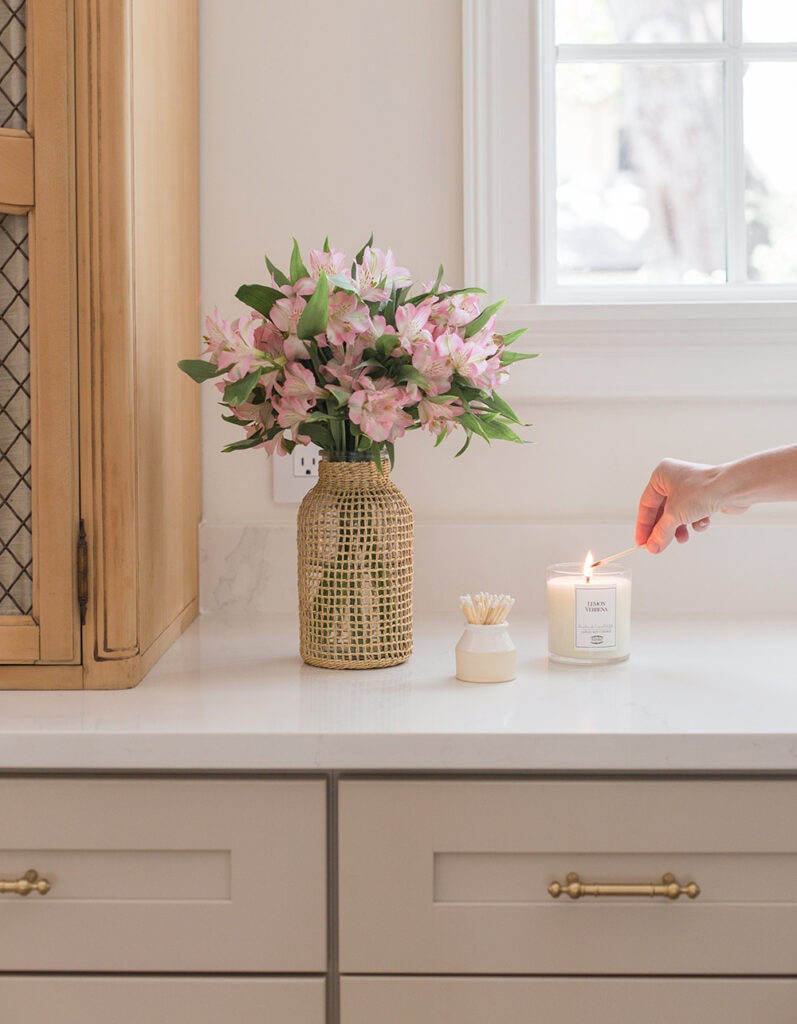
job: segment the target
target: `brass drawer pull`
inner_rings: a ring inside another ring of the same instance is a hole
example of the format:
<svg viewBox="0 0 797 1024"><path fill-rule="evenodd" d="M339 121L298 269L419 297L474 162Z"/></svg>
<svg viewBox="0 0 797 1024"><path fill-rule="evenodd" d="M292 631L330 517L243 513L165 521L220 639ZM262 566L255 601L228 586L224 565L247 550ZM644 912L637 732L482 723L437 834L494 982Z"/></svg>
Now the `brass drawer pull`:
<svg viewBox="0 0 797 1024"><path fill-rule="evenodd" d="M694 900L700 893L700 887L694 882L683 885L679 884L671 873L663 875L662 884L585 884L580 881L578 874L570 872L567 877L565 886L555 880L548 887L548 892L555 899L564 894L576 899L586 896L637 896L654 897L659 896L674 900L678 899L683 894Z"/></svg>
<svg viewBox="0 0 797 1024"><path fill-rule="evenodd" d="M12 881L0 880L0 895L10 893L25 896L34 891L42 895L50 891L51 885L47 879L39 878L38 874L35 870L31 869L26 872L23 878Z"/></svg>

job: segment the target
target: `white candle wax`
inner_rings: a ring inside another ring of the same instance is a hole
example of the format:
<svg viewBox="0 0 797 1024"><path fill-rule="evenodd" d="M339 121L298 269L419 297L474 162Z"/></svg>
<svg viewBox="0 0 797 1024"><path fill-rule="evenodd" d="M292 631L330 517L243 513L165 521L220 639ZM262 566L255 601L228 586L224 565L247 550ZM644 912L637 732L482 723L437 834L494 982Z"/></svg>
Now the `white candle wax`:
<svg viewBox="0 0 797 1024"><path fill-rule="evenodd" d="M556 661L591 664L624 661L630 655L631 580L629 571L615 564L594 568L585 576L584 567L573 563L549 566L547 586L548 628L549 657Z"/></svg>

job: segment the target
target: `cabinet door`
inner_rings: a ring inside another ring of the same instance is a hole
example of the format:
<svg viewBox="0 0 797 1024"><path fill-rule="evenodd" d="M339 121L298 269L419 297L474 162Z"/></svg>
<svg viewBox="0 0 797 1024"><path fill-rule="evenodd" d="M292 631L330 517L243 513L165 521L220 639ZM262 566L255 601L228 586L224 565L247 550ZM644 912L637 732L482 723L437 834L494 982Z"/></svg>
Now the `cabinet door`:
<svg viewBox="0 0 797 1024"><path fill-rule="evenodd" d="M340 963L343 973L575 975L797 975L797 783L792 779L398 780L347 779L340 784ZM663 876L672 874L683 884L695 883L700 889L669 899ZM577 887L573 898L560 892L566 881ZM578 878L588 890L581 896Z"/></svg>
<svg viewBox="0 0 797 1024"><path fill-rule="evenodd" d="M612 979L448 978L430 977L378 978L356 977L341 979L341 1024L474 1024L586 1024L752 1024L794 1024L797 1002L797 981L790 979Z"/></svg>
<svg viewBox="0 0 797 1024"><path fill-rule="evenodd" d="M271 1021L281 1024L323 1024L325 1012L325 989L323 979L163 977L19 976L0 976L0 1001L4 1018L17 1024L40 1024L49 1020L61 1024L227 1024L264 1024Z"/></svg>
<svg viewBox="0 0 797 1024"><path fill-rule="evenodd" d="M0 879L13 885L34 872L51 887L48 892L20 895L17 888L0 894L0 971L139 973L324 973L326 966L326 819L325 782L321 779L170 779L32 778L0 780ZM0 998L0 1021L11 1023Z"/></svg>
<svg viewBox="0 0 797 1024"><path fill-rule="evenodd" d="M74 157L71 51L72 19L69 0L0 0L0 347L0 664L76 663L80 660L76 575L76 554L78 519L77 456ZM6 673L0 685L14 685Z"/></svg>

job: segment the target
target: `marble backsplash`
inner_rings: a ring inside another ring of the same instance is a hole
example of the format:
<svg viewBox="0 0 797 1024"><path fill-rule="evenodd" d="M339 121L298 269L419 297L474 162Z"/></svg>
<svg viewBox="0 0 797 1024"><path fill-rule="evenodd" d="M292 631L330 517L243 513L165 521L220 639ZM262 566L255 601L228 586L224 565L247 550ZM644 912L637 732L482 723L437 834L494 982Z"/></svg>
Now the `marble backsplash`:
<svg viewBox="0 0 797 1024"><path fill-rule="evenodd" d="M708 614L758 614L797 615L797 530L793 525L729 521L713 525L707 533L655 557L638 550L625 561L633 573L633 612L645 615ZM518 614L544 614L546 565L562 561L581 561L589 548L599 557L626 548L634 541L631 526L522 524L483 525L426 523L415 527L414 607L416 615L458 610L460 594L482 590L514 595ZM293 612L297 607L295 525L246 525L203 523L200 529L201 611L223 610L235 613Z"/></svg>

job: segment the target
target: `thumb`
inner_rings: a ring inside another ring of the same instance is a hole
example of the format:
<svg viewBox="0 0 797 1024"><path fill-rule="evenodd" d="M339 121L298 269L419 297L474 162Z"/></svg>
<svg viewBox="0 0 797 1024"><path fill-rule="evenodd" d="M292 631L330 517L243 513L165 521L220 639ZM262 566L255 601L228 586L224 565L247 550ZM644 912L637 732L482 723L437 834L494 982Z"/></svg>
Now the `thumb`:
<svg viewBox="0 0 797 1024"><path fill-rule="evenodd" d="M672 541L675 535L675 531L678 525L670 515L665 511L658 520L651 532L648 538L646 545L647 550L653 554L657 554L663 551Z"/></svg>

